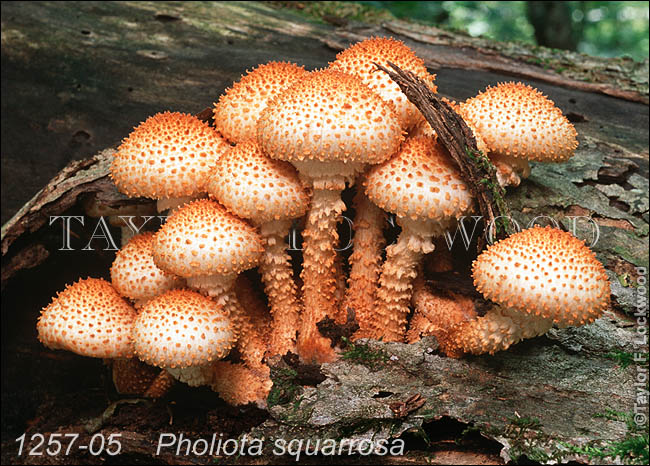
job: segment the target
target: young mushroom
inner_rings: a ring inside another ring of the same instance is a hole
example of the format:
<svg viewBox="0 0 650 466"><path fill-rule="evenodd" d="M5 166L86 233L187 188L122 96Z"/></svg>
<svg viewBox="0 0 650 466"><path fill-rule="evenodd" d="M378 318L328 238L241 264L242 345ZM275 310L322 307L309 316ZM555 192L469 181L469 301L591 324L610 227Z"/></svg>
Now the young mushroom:
<svg viewBox="0 0 650 466"><path fill-rule="evenodd" d="M37 324L38 338L47 347L53 349L63 349L83 356L112 359L117 358L130 358L134 355L130 334L136 312L130 304L115 291L111 284L102 279L88 278L67 286L64 291L60 292L47 307L42 310Z"/></svg>
<svg viewBox="0 0 650 466"><path fill-rule="evenodd" d="M153 232L146 232L135 236L124 246L118 251L110 269L111 283L119 294L134 301L136 309L141 307L149 300L171 289L184 287L185 282L182 278L167 272L156 266L153 259Z"/></svg>
<svg viewBox="0 0 650 466"><path fill-rule="evenodd" d="M409 100L396 83L385 73L377 69L375 62L386 67L389 61L404 70L411 72L426 82L433 92L437 91L434 81L436 76L429 73L422 59L416 56L414 52L402 42L392 38L384 38L376 37L359 42L337 54L335 62L330 63L330 69L336 70L358 76L369 88L378 94L387 102L392 102L395 107L402 129L407 130L416 124L421 117L419 110Z"/></svg>
<svg viewBox="0 0 650 466"><path fill-rule="evenodd" d="M473 263L474 284L480 293L497 305L484 316L452 327L440 341L442 350L452 356L459 356L465 353L478 354L487 353L494 354L523 339L545 334L554 324L563 327L585 325L600 317L609 304L610 294L609 283L603 267L594 254L583 242L569 233L550 227L535 227L515 234L488 247Z"/></svg>
<svg viewBox="0 0 650 466"><path fill-rule="evenodd" d="M201 196L204 191L205 184L219 157L231 146L211 127L190 114L163 112L150 117L136 128L121 144L111 166L110 175L119 191L131 197L141 196L158 200L158 210L174 209L188 201Z"/></svg>
<svg viewBox="0 0 650 466"><path fill-rule="evenodd" d="M163 395L170 386L165 376L150 368L140 367L133 361L134 351L131 336L132 329L137 315L132 306L104 279L87 278L67 286L64 291L60 292L47 307L42 310L37 325L38 338L47 348L68 350L82 356L101 358L112 364L112 370L115 387L119 393L158 397Z"/></svg>
<svg viewBox="0 0 650 466"><path fill-rule="evenodd" d="M455 165L443 147L430 137L408 138L397 155L387 162L372 168L367 176L366 194L378 206L396 215L396 221L403 228L396 243L387 247L386 258L382 268L377 295L372 337L386 341L404 341L407 319L412 292L412 283L417 274L417 267L422 257L434 249L432 238L443 234L460 216L468 214L473 206L473 200Z"/></svg>
<svg viewBox="0 0 650 466"><path fill-rule="evenodd" d="M209 298L189 290L171 290L149 301L141 310L134 322L132 336L134 349L138 357L146 363L165 369L175 378L191 386L208 385L212 382L211 367L212 362L227 356L235 342L235 329L227 310L221 305Z"/></svg>
<svg viewBox="0 0 650 466"><path fill-rule="evenodd" d="M155 264L163 270L185 278L188 286L211 296L218 303L225 306L241 332L239 347L244 358L254 366L260 365L267 348L261 335L262 329L255 329L237 301L233 286L238 274L257 265L263 252L263 242L255 228L229 212L218 203L206 198L188 203L173 213L166 222L154 235L153 256Z"/></svg>
<svg viewBox="0 0 650 466"><path fill-rule="evenodd" d="M335 318L338 311L335 298L336 286L335 248L338 237L336 226L345 207L341 199L341 193L345 186L353 182L357 174L365 165L383 162L397 150L402 139L399 122L392 106L371 91L356 77L332 70L311 72L307 77L290 87L270 102L259 120L257 131L258 141L264 152L272 158L291 162L313 188L312 200L303 235L303 318L298 341L298 354L306 361L326 362L336 357L328 339L320 335L316 324L325 317Z"/></svg>
<svg viewBox="0 0 650 466"><path fill-rule="evenodd" d="M292 63L280 62L270 62L259 66L245 75L223 94L213 110L215 125L220 134L233 144L256 138L256 128L257 122L262 112L267 107L267 101L277 96L288 87L306 76L308 72L303 67Z"/></svg>
<svg viewBox="0 0 650 466"><path fill-rule="evenodd" d="M459 105L457 111L484 141L489 150L488 156L497 168L497 179L502 186L517 186L522 178L527 178L530 173L529 161L554 162L563 162L572 157L578 145L576 130L553 102L536 89L521 83L508 82L489 87L483 92Z"/></svg>
<svg viewBox="0 0 650 466"><path fill-rule="evenodd" d="M223 155L207 185L207 192L237 216L249 220L258 227L266 246L260 260L259 268L268 298L273 321L271 329L269 355L281 355L290 351L294 353L301 309L289 256L286 252L285 238L289 233L293 219L304 216L309 206L309 197L302 184L294 167L287 162L271 159L264 154L255 139L239 143Z"/></svg>

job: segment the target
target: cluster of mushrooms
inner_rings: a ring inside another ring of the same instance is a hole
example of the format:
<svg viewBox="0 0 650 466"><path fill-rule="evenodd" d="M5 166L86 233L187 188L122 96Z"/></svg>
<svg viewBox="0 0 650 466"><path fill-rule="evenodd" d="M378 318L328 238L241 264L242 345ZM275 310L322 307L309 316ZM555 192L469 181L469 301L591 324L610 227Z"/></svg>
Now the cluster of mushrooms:
<svg viewBox="0 0 650 466"><path fill-rule="evenodd" d="M133 130L116 151L110 174L119 191L129 196L157 199L159 211L169 210L169 217L159 230L124 238L111 269L111 283L91 277L68 286L42 312L37 325L39 340L51 348L112 360L114 381L119 392L161 397L176 379L193 386L208 385L230 404L263 403L272 386L268 361L292 351L306 363L332 362L338 351L316 326L326 317L345 323L348 308L354 309L359 328L353 337L412 343L425 335L437 335L442 350L449 356L498 352L521 340L546 333L554 324L561 327L590 323L600 316L609 303L609 286L604 270L592 251L572 235L556 229L536 227L517 233L487 248L473 263L474 286L495 306L479 317L470 298L429 289L422 278L421 260L434 250L434 242L476 207L472 195L454 163L425 119L388 76L373 65L391 62L419 77L435 92L434 77L408 46L391 38L371 38L342 51L328 68L309 72L294 63L270 62L250 71L223 94L215 105L213 126L187 114L165 112L154 115ZM528 160L561 162L571 157L577 146L576 131L553 103L534 88L518 83L505 83L490 88L463 103L450 103L471 128L482 152L494 162L501 185L515 186L530 173ZM354 247L346 283L338 247L337 225L345 208L340 192L355 183ZM285 239L295 221L304 222L302 272L297 277ZM394 214L401 231L395 244L385 245L386 212ZM260 299L254 283L241 272L258 266L267 299Z"/></svg>

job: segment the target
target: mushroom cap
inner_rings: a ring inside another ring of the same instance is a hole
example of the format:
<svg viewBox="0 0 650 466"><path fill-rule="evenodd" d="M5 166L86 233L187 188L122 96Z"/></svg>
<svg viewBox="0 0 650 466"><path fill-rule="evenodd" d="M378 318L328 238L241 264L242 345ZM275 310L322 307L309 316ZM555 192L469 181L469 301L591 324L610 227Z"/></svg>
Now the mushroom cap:
<svg viewBox="0 0 650 466"><path fill-rule="evenodd" d="M230 316L222 307L209 298L195 292L183 289L169 291L149 301L140 311L133 326L133 343L137 356L146 363L160 367L180 368L199 365L205 365L226 356L234 344L235 336Z"/></svg>
<svg viewBox="0 0 650 466"><path fill-rule="evenodd" d="M249 140L240 143L227 152L220 160L207 185L207 192L237 216L251 220L258 224L275 220L296 218L304 215L309 207L310 199L299 178L297 171L290 163L272 159L265 155L255 140Z"/></svg>
<svg viewBox="0 0 650 466"><path fill-rule="evenodd" d="M133 356L133 348L130 336L136 312L117 292L108 282L102 279L88 278L66 286L65 290L57 294L50 304L42 310L37 324L38 338L47 348L68 350L83 356L103 358L128 358Z"/></svg>
<svg viewBox="0 0 650 466"><path fill-rule="evenodd" d="M179 277L164 271L155 265L153 258L153 232L145 232L131 238L127 244L120 249L117 253L110 270L112 285L119 294L134 300L148 300L168 290L183 286L183 280Z"/></svg>
<svg viewBox="0 0 650 466"><path fill-rule="evenodd" d="M538 161L562 162L572 157L578 145L576 130L552 101L543 95L540 91L522 83L507 82L499 84L460 104L460 113L474 131L479 133L491 151L496 153Z"/></svg>
<svg viewBox="0 0 650 466"><path fill-rule="evenodd" d="M366 193L371 200L381 208L398 216L414 219L430 219L442 223L446 223L469 212L473 205L473 199L469 190L459 173L457 167L443 148L434 138L424 136L408 138L396 156L384 163L374 167L369 171L366 181Z"/></svg>
<svg viewBox="0 0 650 466"><path fill-rule="evenodd" d="M202 191L209 175L220 156L230 147L211 126L189 114L164 112L152 116L135 128L119 147L111 167L110 175L119 190L131 197L142 196L157 199L175 197L192 196Z"/></svg>
<svg viewBox="0 0 650 466"><path fill-rule="evenodd" d="M336 161L345 162L380 163L392 155L398 148L402 140L401 129L393 105L384 101L357 77L333 70L314 71L269 102L258 123L257 132L258 141L264 152L274 159L290 161L316 160L326 162Z"/></svg>
<svg viewBox="0 0 650 466"><path fill-rule="evenodd" d="M376 67L373 62L388 67L389 61L404 70L409 71L424 80L434 93L438 90L434 83L435 76L429 73L422 59L416 56L412 50L402 42L393 38L377 37L359 42L337 54L335 61L331 63L329 68L358 76L371 89L377 93L385 100L394 104L403 129L408 129L416 123L420 114L419 110L413 105L403 93L400 88L387 74Z"/></svg>
<svg viewBox="0 0 650 466"><path fill-rule="evenodd" d="M256 125L261 113L267 105L267 101L279 94L292 84L305 77L308 73L302 66L286 62L270 62L259 66L245 75L221 96L213 109L215 125L218 131L230 142L236 143L256 137Z"/></svg>
<svg viewBox="0 0 650 466"><path fill-rule="evenodd" d="M588 324L600 316L609 303L610 292L608 280L603 267L594 254L583 242L569 233L548 226L528 229L515 234L488 247L473 263L473 275L475 287L488 299L521 312L552 319L560 326Z"/></svg>
<svg viewBox="0 0 650 466"><path fill-rule="evenodd" d="M228 212L225 208L216 202L206 199L201 199L187 204L174 212L154 235L153 256L156 265L166 271L186 278L204 275L212 275L237 273L256 266L263 251L262 241L255 228L244 221Z"/></svg>

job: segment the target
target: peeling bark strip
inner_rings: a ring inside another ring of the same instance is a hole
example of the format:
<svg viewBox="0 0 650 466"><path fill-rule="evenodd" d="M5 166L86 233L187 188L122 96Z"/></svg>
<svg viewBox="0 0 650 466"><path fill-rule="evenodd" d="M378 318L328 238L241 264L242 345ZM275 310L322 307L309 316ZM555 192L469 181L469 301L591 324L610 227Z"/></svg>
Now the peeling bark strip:
<svg viewBox="0 0 650 466"><path fill-rule="evenodd" d="M505 191L498 183L496 177L496 171L485 155L478 150L474 135L462 118L445 102L430 90L425 83L411 72L402 70L392 63L388 62L394 73L381 65L374 63L379 69L387 73L400 87L402 91L420 111L436 133L440 141L448 151L459 167L461 175L466 182L478 203L481 214L486 221L486 225L495 225L497 238L506 237L512 233L512 229L507 219L509 215L509 210L504 199ZM484 238L480 236L477 247L479 253L487 244ZM498 224L494 221L500 217L504 220L501 224L503 230L499 231Z"/></svg>

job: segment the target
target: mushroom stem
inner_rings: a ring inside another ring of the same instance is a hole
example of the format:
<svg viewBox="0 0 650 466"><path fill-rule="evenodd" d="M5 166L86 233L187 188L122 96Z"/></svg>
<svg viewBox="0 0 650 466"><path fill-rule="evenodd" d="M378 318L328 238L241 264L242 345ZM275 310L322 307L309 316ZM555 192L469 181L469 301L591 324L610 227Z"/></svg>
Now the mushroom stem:
<svg viewBox="0 0 650 466"><path fill-rule="evenodd" d="M241 305L235 294L234 288L231 288L228 292L223 295L224 305L239 330L239 337L237 340L236 346L240 353L242 359L246 365L253 369L259 369L265 367L262 362L267 349L267 344L261 329L256 327L251 317Z"/></svg>
<svg viewBox="0 0 650 466"><path fill-rule="evenodd" d="M211 366L212 374L212 379L211 386L212 390L217 392L225 401L232 405L243 405L253 402L257 403L259 407L266 407L266 399L272 386L269 368L265 366L260 370L253 370L244 366L239 364L235 364L225 361L217 361Z"/></svg>
<svg viewBox="0 0 650 466"><path fill-rule="evenodd" d="M297 294L297 289L289 256L286 252L285 236L288 234L292 223L290 219L265 223L260 226L260 233L266 242L266 246L260 262L259 268L269 301L270 310L273 317L270 340L269 356L280 355L296 351L296 334L299 326L301 307Z"/></svg>
<svg viewBox="0 0 650 466"><path fill-rule="evenodd" d="M166 370L162 370L149 386L142 396L155 399L161 397L167 394L174 384L176 380Z"/></svg>
<svg viewBox="0 0 650 466"><path fill-rule="evenodd" d="M429 289L422 275L418 275L413 284L412 304L414 308L414 313L410 321L410 325L407 335L407 343L418 342L423 335L434 335L439 341L444 333L456 324L475 319L477 315L472 298L450 292L446 295Z"/></svg>
<svg viewBox="0 0 650 466"><path fill-rule="evenodd" d="M192 387L208 385L212 382L212 371L210 363L205 365L201 365L185 367L167 368L167 372L175 379Z"/></svg>
<svg viewBox="0 0 650 466"><path fill-rule="evenodd" d="M504 350L524 339L531 338L545 334L553 325L553 319L529 314L523 314L516 310L500 306L496 306L484 316L456 325L440 336L439 341L441 350L451 357L460 357L465 353L475 354L494 353Z"/></svg>
<svg viewBox="0 0 650 466"><path fill-rule="evenodd" d="M337 313L335 296L336 286L335 247L338 241L337 224L345 205L340 198L341 190L314 189L310 211L308 215L304 232L303 270L301 276L303 283L303 303L304 309L302 323L297 345L298 353L304 361L322 363L334 360L335 354L328 339L320 335L316 324L326 317L334 318Z"/></svg>
<svg viewBox="0 0 650 466"><path fill-rule="evenodd" d="M384 213L378 206L369 200L363 189L359 188L355 197L354 202L356 213L354 223L354 235L353 252L349 259L350 269L347 292L341 308L341 314L347 315L347 308L353 308L359 328L355 338L362 338L371 327L374 316L374 309L377 286L381 270L382 251L385 245L385 240L383 235Z"/></svg>
<svg viewBox="0 0 650 466"><path fill-rule="evenodd" d="M387 256L381 272L374 319L372 323L373 329L373 338L394 342L403 342L406 335L406 325L412 293L412 287L413 281L417 275L417 267L422 257L434 249L431 237L441 235L440 228L432 222L418 222L398 216L397 220L402 228L401 232L396 243L387 247Z"/></svg>
<svg viewBox="0 0 650 466"><path fill-rule="evenodd" d="M173 380L166 370L151 366L144 363L135 358L120 358L109 361L112 367L112 379L117 392L124 395L135 395L153 398L159 398L165 395L173 384Z"/></svg>
<svg viewBox="0 0 650 466"><path fill-rule="evenodd" d="M227 298L227 294L232 288L237 277L237 274L230 274L224 275L216 274L214 275L200 275L187 277L186 281L188 286L210 297L219 304L225 305Z"/></svg>
<svg viewBox="0 0 650 466"><path fill-rule="evenodd" d="M528 160L526 158L518 157L495 153L490 153L489 158L497 170L497 180L502 187L511 186L515 187L519 185L522 178L528 178L531 170Z"/></svg>

